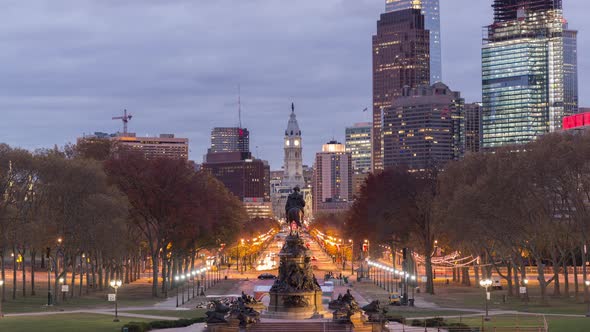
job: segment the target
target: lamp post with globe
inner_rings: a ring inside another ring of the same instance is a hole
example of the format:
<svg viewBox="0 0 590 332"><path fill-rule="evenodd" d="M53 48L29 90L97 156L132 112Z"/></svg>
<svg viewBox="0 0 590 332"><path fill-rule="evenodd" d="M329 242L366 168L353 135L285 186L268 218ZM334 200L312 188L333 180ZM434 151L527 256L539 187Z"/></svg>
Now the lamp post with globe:
<svg viewBox="0 0 590 332"><path fill-rule="evenodd" d="M115 291L115 317L113 321L115 322L119 322L118 315L118 288L121 287L122 283L122 281L120 280L112 280L110 281L110 285Z"/></svg>
<svg viewBox="0 0 590 332"><path fill-rule="evenodd" d="M490 279L481 279L479 283L481 284L479 285L485 289L484 299L485 305L485 316L484 320L487 321L491 320L490 319L488 313L488 303L490 295L490 293L488 291L489 286L493 285L492 284L492 280Z"/></svg>

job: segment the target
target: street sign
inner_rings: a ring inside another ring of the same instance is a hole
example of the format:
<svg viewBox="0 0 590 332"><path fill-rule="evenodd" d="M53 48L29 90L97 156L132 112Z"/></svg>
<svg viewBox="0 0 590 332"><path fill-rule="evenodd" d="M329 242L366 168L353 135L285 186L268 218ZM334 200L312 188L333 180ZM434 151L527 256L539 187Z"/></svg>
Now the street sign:
<svg viewBox="0 0 590 332"><path fill-rule="evenodd" d="M61 291L65 293L69 292L69 285L62 285L61 287Z"/></svg>
<svg viewBox="0 0 590 332"><path fill-rule="evenodd" d="M527 290L526 287L519 287L519 293L522 294L526 294Z"/></svg>
<svg viewBox="0 0 590 332"><path fill-rule="evenodd" d="M422 282L425 283L427 282L427 277L426 276L422 276L421 279Z"/></svg>
<svg viewBox="0 0 590 332"><path fill-rule="evenodd" d="M486 297L488 301L491 299L491 293L490 292L486 292Z"/></svg>
<svg viewBox="0 0 590 332"><path fill-rule="evenodd" d="M108 294L108 301L111 302L115 302L116 300L116 294Z"/></svg>

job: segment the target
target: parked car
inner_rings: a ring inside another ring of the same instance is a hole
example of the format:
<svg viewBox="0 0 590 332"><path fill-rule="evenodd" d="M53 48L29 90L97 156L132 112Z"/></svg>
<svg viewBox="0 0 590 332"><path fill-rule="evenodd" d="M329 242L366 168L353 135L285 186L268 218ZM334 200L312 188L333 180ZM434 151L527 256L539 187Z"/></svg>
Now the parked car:
<svg viewBox="0 0 590 332"><path fill-rule="evenodd" d="M270 273L263 273L258 276L258 279L263 280L273 279L277 279L277 276L274 275Z"/></svg>

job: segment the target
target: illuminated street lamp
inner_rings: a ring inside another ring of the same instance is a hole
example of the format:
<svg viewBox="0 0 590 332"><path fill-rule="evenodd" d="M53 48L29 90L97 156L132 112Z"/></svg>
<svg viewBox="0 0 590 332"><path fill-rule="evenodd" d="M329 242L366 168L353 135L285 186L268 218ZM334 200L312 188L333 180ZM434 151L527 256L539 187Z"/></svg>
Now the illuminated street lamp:
<svg viewBox="0 0 590 332"><path fill-rule="evenodd" d="M4 316L2 310L2 301L0 296L0 318L2 318ZM2 293L3 291L4 280L1 280L0 278L0 288L2 288Z"/></svg>
<svg viewBox="0 0 590 332"><path fill-rule="evenodd" d="M195 279L196 271L193 270L191 273L192 287L193 299L195 296Z"/></svg>
<svg viewBox="0 0 590 332"><path fill-rule="evenodd" d="M113 321L115 322L119 322L118 315L118 288L122 286L122 281L120 280L112 280L110 281L110 285L115 291L115 317Z"/></svg>
<svg viewBox="0 0 590 332"><path fill-rule="evenodd" d="M62 293L62 299L65 303L66 297L66 292L64 292L64 283L65 281L63 277L61 278L59 278L58 282L59 282ZM56 295L57 297L57 294Z"/></svg>
<svg viewBox="0 0 590 332"><path fill-rule="evenodd" d="M484 299L485 305L485 312L486 312L484 321L485 320L488 321L490 320L488 313L488 302L490 299L490 294L488 291L489 286L493 285L492 284L492 280L488 279L481 279L479 283L481 284L479 285L485 289L485 295Z"/></svg>
<svg viewBox="0 0 590 332"><path fill-rule="evenodd" d="M181 290L182 294L182 302L183 306L185 304L184 293L184 283L185 275L180 275L182 291Z"/></svg>
<svg viewBox="0 0 590 332"><path fill-rule="evenodd" d="M178 275L177 275L174 277L176 289L176 307L179 307L179 279L180 279Z"/></svg>
<svg viewBox="0 0 590 332"><path fill-rule="evenodd" d="M355 274L354 273L354 243L352 239L349 239L348 242L350 243L351 249L351 261L350 259L351 265L351 275Z"/></svg>

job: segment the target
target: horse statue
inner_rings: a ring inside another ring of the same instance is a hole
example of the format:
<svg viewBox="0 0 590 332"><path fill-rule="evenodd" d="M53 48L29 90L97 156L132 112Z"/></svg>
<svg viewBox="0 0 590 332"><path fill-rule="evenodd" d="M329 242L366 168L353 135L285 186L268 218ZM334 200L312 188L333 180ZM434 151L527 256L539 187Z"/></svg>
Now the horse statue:
<svg viewBox="0 0 590 332"><path fill-rule="evenodd" d="M290 227L290 235L295 236L299 236L299 230L302 226L303 216L303 209L305 206L305 202L302 195L300 194L300 190L297 185L289 196L286 203L285 209L286 211L287 221Z"/></svg>

